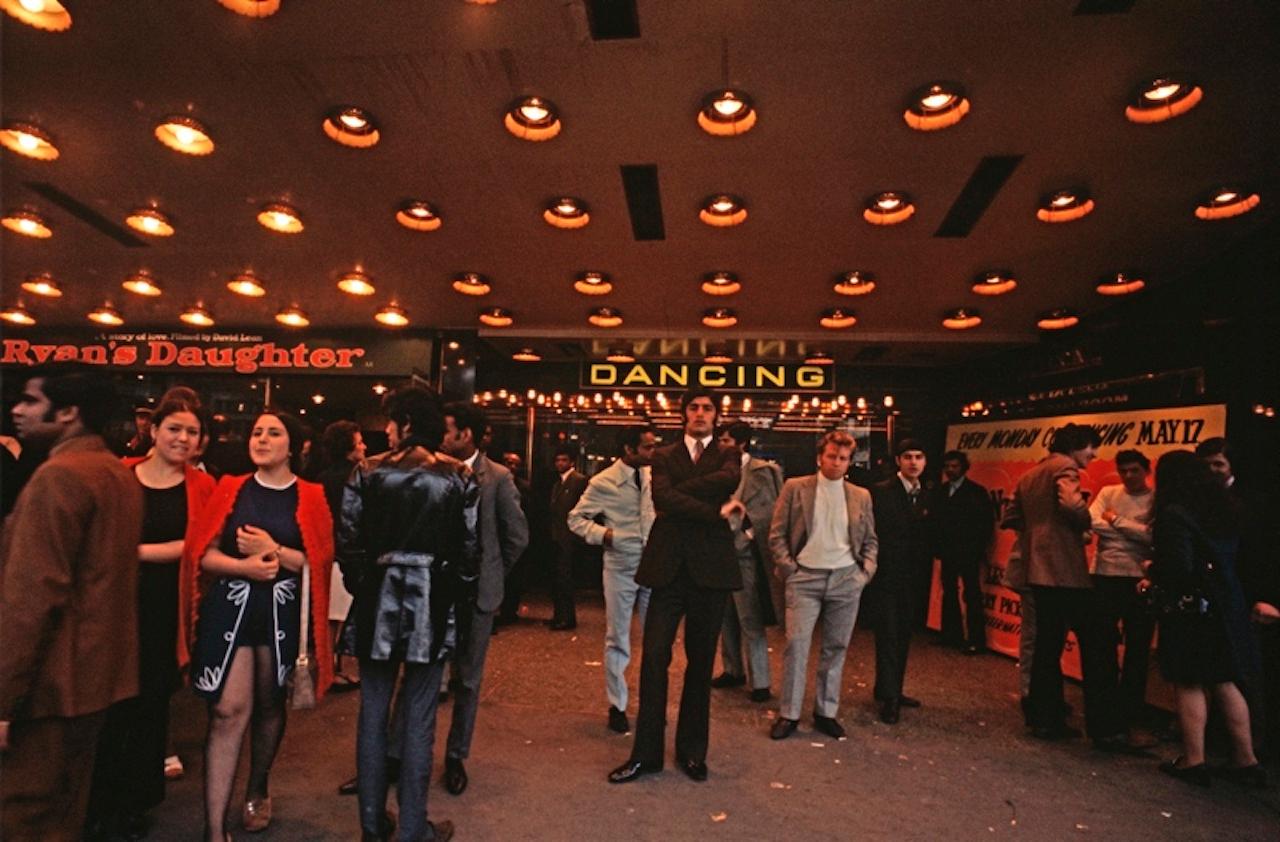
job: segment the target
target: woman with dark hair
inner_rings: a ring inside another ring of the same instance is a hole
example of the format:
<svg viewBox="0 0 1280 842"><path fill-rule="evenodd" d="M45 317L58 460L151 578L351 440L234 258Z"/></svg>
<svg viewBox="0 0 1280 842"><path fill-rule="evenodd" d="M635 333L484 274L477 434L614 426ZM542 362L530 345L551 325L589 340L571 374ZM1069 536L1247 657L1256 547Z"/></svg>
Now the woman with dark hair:
<svg viewBox="0 0 1280 842"><path fill-rule="evenodd" d="M168 738L170 697L181 684L181 671L188 663L189 576L196 551L193 541L196 524L215 488L214 480L189 464L205 426L197 394L188 389L185 395L163 399L151 415L150 433L153 445L148 456L124 459L144 493L144 519L138 557L139 696L112 706L100 738L90 808L90 834L136 837L146 830L145 812L162 802L165 794L164 769Z"/></svg>
<svg viewBox="0 0 1280 842"><path fill-rule="evenodd" d="M328 425L321 435L319 469L313 478L323 486L331 512L340 513L344 489L354 467L364 460L366 450L360 426L353 421L339 420ZM342 670L342 655L354 655L354 637L352 625L347 622L352 603L352 595L346 590L339 567L335 565L331 573L328 613L334 644L335 668L335 691L356 689L360 683Z"/></svg>
<svg viewBox="0 0 1280 842"><path fill-rule="evenodd" d="M1205 760L1205 730L1210 698L1219 706L1232 743L1231 765L1223 770L1226 777L1247 785L1265 786L1266 776L1253 751L1248 708L1240 686L1256 674L1256 662L1242 590L1235 569L1239 534L1236 513L1223 487L1207 466L1190 451L1173 451L1160 458L1156 470L1153 564L1148 575L1162 594L1158 653L1162 674L1175 686L1177 711L1183 743L1183 755L1159 767L1168 775L1205 787L1211 783Z"/></svg>
<svg viewBox="0 0 1280 842"><path fill-rule="evenodd" d="M257 470L251 476L223 477L197 533L201 572L208 585L201 601L192 668L194 690L209 701L210 715L205 754L205 842L225 842L226 817L244 733L252 721L250 770L242 823L248 832L262 831L270 824L272 808L267 779L286 725L286 685L300 653L301 574L305 566L310 576L309 634L315 643L318 674L316 696L322 696L332 681L331 657L326 629L330 567L333 559L333 525L321 485L300 480L295 473L300 456L301 426L289 415L267 410L255 422L249 440L250 457Z"/></svg>

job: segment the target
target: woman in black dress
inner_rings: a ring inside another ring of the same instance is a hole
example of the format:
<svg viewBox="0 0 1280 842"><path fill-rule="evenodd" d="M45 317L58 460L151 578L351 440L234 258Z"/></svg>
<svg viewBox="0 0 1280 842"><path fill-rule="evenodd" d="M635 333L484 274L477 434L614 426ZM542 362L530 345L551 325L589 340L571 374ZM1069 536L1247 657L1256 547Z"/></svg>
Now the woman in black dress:
<svg viewBox="0 0 1280 842"><path fill-rule="evenodd" d="M1153 557L1149 577L1163 593L1165 609L1159 620L1159 662L1165 678L1175 685L1177 711L1183 743L1183 755L1160 766L1164 773L1206 787L1211 781L1205 761L1205 729L1210 701L1217 702L1233 745L1231 763L1224 771L1225 776L1250 785L1265 785L1265 773L1253 753L1248 708L1240 686L1256 675L1256 662L1242 590L1234 568L1239 538L1236 514L1224 487L1215 479L1207 466L1190 451L1175 451L1166 454L1157 462Z"/></svg>
<svg viewBox="0 0 1280 842"><path fill-rule="evenodd" d="M310 577L309 633L315 643L318 668L317 696L322 696L332 678L326 623L329 574L333 556L332 520L321 487L295 476L301 427L284 413L266 412L256 420L249 441L250 456L257 469L253 475L222 478L196 537L205 550L199 562L207 586L201 600L196 643L192 658L193 687L210 702L210 721L205 756L206 840L220 842L227 838L226 817L243 737L252 722L250 768L242 821L246 831L262 831L270 824L272 809L267 780L286 725L286 686L300 652L301 572L305 565Z"/></svg>

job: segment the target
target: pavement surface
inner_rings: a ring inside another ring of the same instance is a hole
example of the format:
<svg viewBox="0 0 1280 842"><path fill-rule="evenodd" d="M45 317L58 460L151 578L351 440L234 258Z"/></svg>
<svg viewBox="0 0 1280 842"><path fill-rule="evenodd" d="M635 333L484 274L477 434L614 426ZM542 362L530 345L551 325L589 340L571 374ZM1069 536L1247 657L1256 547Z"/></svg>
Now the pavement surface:
<svg viewBox="0 0 1280 842"><path fill-rule="evenodd" d="M439 782L451 702L442 705L428 815L455 822L458 839L489 840L667 839L694 840L894 839L899 840L1073 839L1280 840L1280 790L1248 791L1219 779L1206 791L1160 775L1156 764L1177 754L1177 745L1160 744L1147 759L1098 754L1084 741L1047 745L1026 736L1017 702L1017 666L995 654L970 657L933 644L932 633L917 635L909 663L906 691L924 702L893 727L878 722L870 695L874 669L873 636L858 628L846 664L840 717L850 736L837 742L814 731L806 716L795 735L780 743L767 737L777 703L752 704L744 689L714 690L708 782L695 784L669 765L683 660L678 641L668 714L668 770L626 785L609 785L604 776L628 757L632 738L607 731L602 669L604 618L599 594L582 595L576 632L551 632L539 621L550 613L546 603L525 604L521 623L500 630L491 647L465 794L451 797ZM271 778L274 824L260 835L233 829L237 840L358 840L356 798L337 796L335 787L353 774L357 693L331 694L315 710L293 712ZM201 753L206 719L203 704L185 690L175 699L174 736L187 770L185 778L170 783L167 799L153 814L152 840L198 840L202 823ZM781 681L782 631L770 628L774 693ZM639 651L630 670L634 724ZM232 813L238 814L244 783L243 762ZM1081 711L1079 688L1070 686L1068 700ZM809 709L816 652L810 660Z"/></svg>

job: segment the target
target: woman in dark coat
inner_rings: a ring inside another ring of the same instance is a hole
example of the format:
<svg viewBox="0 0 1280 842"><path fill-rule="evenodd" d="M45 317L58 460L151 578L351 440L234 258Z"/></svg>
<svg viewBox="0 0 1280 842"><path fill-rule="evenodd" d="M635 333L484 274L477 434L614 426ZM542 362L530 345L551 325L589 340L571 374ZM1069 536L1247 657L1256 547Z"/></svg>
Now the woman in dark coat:
<svg viewBox="0 0 1280 842"><path fill-rule="evenodd" d="M1167 774L1203 786L1209 786L1209 772L1205 762L1205 730L1210 700L1216 702L1227 725L1232 745L1231 764L1223 774L1248 785L1263 785L1266 777L1253 752L1248 708L1240 687L1256 675L1256 662L1242 590L1234 566L1240 536L1235 511L1224 489L1201 460L1188 451L1174 451L1162 456L1157 465L1154 532L1154 555L1149 577L1164 595L1165 610L1159 621L1159 660L1163 676L1175 685L1177 711L1183 742L1183 755L1159 767Z"/></svg>

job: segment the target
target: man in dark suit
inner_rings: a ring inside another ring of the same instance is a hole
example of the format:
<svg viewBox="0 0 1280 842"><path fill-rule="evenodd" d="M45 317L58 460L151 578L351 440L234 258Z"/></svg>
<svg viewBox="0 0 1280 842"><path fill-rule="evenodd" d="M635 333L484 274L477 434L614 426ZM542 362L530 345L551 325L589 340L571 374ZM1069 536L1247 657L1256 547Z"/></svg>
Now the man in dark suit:
<svg viewBox="0 0 1280 842"><path fill-rule="evenodd" d="M895 449L897 474L872 486L875 528L879 540L878 573L867 589L876 619L875 630L876 674L874 695L880 706L880 719L892 725L899 721L901 707L918 708L921 701L902 693L911 636L921 614L918 596L931 568L932 552L927 490L922 480L926 457L923 447L913 439L902 439Z"/></svg>
<svg viewBox="0 0 1280 842"><path fill-rule="evenodd" d="M466 790L468 778L463 761L468 757L477 714L479 691L496 610L502 605L505 576L528 544L528 527L511 473L503 466L487 458L477 447L477 437L487 426L483 412L469 402L455 402L444 406L445 434L441 442L441 450L469 465L480 492L477 513L481 558L475 608L471 618L471 629L454 661L456 689L446 751L444 780L447 791L456 795Z"/></svg>
<svg viewBox="0 0 1280 842"><path fill-rule="evenodd" d="M943 482L936 491L932 508L937 556L941 561L942 605L941 630L944 643L959 648L967 655L977 654L985 649L985 616L983 596L980 586L982 568L987 562L994 534L994 512L987 490L966 477L970 464L966 453L953 449L943 455ZM964 620L962 625L958 582L963 584Z"/></svg>
<svg viewBox="0 0 1280 842"><path fill-rule="evenodd" d="M556 447L553 464L559 477L552 489L550 501L550 531L555 551L552 590L553 616L548 625L553 632L576 629L576 614L574 598L574 573L581 540L569 530L567 523L568 514L575 507L587 486L587 478L574 467L577 456L576 448L566 443Z"/></svg>
<svg viewBox="0 0 1280 842"><path fill-rule="evenodd" d="M684 436L656 452L652 468L652 493L656 517L635 578L638 584L652 589L644 631L639 713L631 759L608 774L610 783L624 783L663 768L668 680L671 650L681 619L685 619L684 637L687 660L676 737L676 760L682 771L695 781L705 780L709 725L710 687L716 647L729 593L743 585L728 518L745 507L731 499L740 479L740 461L737 452L719 447L713 435L719 401L709 389L691 389L681 398Z"/></svg>

